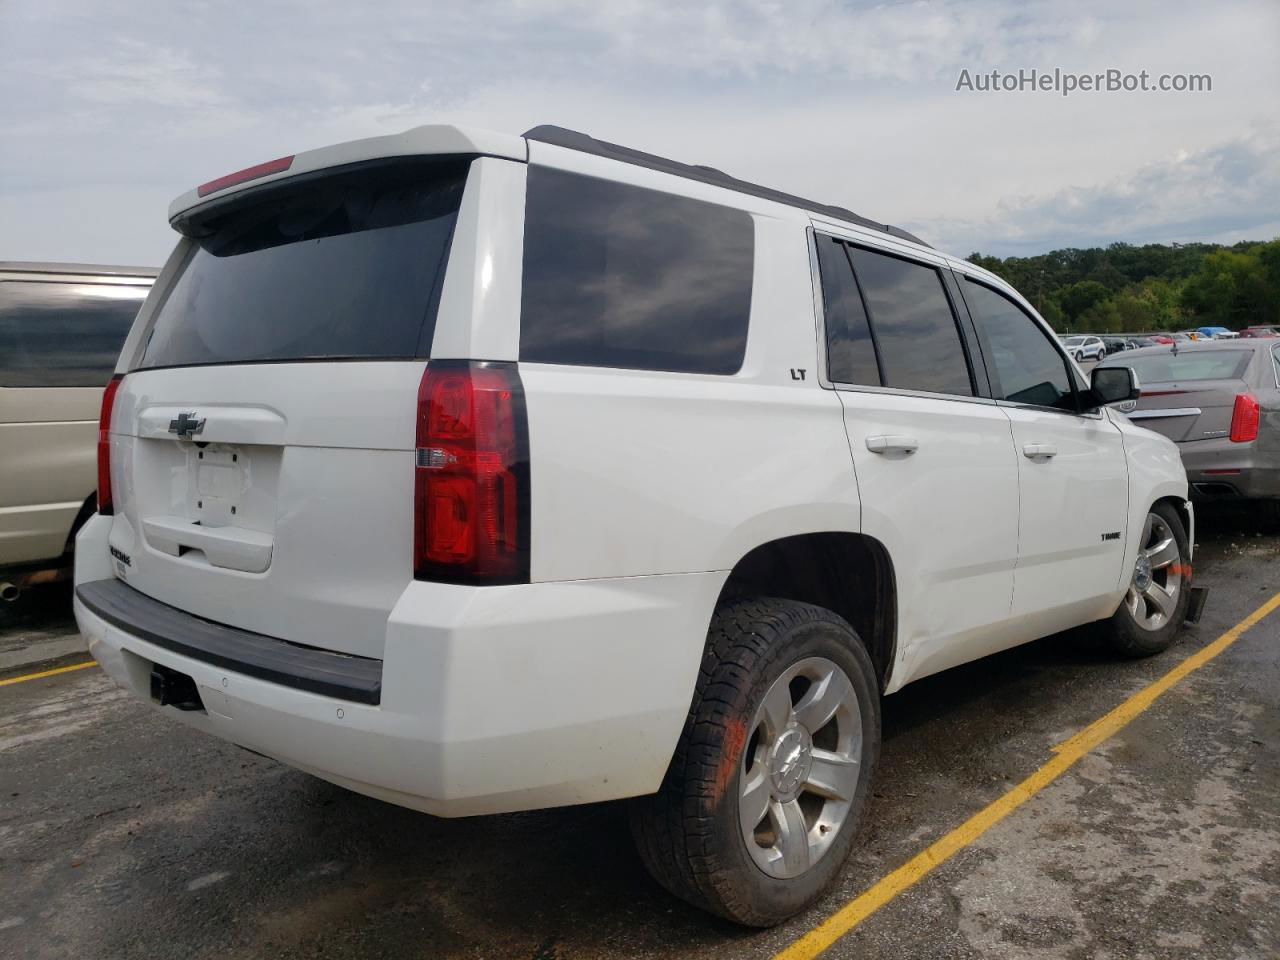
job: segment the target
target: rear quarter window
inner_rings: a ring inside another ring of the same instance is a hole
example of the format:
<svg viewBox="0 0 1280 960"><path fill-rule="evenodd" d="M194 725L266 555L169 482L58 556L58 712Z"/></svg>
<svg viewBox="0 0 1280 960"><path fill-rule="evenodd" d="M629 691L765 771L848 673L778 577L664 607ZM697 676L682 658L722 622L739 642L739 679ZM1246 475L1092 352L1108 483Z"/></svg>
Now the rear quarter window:
<svg viewBox="0 0 1280 960"><path fill-rule="evenodd" d="M530 362L727 375L739 371L745 354L752 289L754 226L749 213L662 192L536 166L529 167L524 244L520 358Z"/></svg>
<svg viewBox="0 0 1280 960"><path fill-rule="evenodd" d="M55 281L0 281L0 387L104 387L114 368L124 340L151 285Z"/></svg>

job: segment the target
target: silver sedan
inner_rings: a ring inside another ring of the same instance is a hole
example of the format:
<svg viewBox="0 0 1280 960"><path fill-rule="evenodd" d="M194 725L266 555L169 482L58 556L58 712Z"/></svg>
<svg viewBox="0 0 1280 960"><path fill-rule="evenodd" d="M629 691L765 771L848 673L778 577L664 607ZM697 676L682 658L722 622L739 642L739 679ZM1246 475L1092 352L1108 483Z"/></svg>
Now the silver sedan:
<svg viewBox="0 0 1280 960"><path fill-rule="evenodd" d="M1135 370L1141 383L1142 397L1117 407L1138 424L1164 434L1178 444L1194 497L1201 499L1245 498L1261 501L1273 520L1280 521L1280 341L1273 339L1218 340L1191 348L1179 345L1143 348L1105 359L1099 366L1127 366Z"/></svg>

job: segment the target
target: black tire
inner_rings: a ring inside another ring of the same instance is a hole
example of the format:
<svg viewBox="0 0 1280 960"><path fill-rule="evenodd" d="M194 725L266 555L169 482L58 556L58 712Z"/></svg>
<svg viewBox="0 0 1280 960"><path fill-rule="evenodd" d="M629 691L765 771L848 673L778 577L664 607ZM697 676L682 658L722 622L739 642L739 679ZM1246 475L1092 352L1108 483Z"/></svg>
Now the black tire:
<svg viewBox="0 0 1280 960"><path fill-rule="evenodd" d="M699 907L745 925L761 927L776 925L819 899L848 856L864 810L880 747L880 693L875 671L862 641L845 620L828 610L800 602L760 597L720 607L714 618L685 728L659 793L631 801L630 814L633 835L643 862L658 882L675 895ZM843 670L856 694L862 731L858 781L844 821L826 851L804 872L788 880L766 874L751 856L739 820L739 788L751 725L766 691L789 668L813 656L827 659Z"/></svg>
<svg viewBox="0 0 1280 960"><path fill-rule="evenodd" d="M1078 363L1083 362L1083 353L1078 350L1075 354L1075 359Z"/></svg>
<svg viewBox="0 0 1280 960"><path fill-rule="evenodd" d="M1181 517L1176 509L1169 503L1159 503L1151 507L1149 513L1164 519L1177 546L1181 580L1173 614L1157 629L1146 629L1133 615L1127 601L1123 601L1110 619L1105 621L1107 638L1113 650L1122 656L1132 658L1151 656L1162 652L1170 646L1184 623L1190 598L1192 572L1188 539Z"/></svg>

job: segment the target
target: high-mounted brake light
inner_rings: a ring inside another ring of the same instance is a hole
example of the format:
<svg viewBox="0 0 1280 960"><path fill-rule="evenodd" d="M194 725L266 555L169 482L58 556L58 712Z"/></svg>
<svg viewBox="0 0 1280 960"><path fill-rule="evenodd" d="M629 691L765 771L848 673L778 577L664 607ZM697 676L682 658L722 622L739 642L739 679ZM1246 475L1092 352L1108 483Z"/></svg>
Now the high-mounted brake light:
<svg viewBox="0 0 1280 960"><path fill-rule="evenodd" d="M1235 399L1230 430L1230 441L1237 443L1250 442L1256 440L1259 432L1260 418L1260 405L1258 399L1250 394L1238 394Z"/></svg>
<svg viewBox="0 0 1280 960"><path fill-rule="evenodd" d="M116 395L123 380L123 374L116 374L111 379L104 390L101 407L97 448L98 485L97 502L98 512L103 515L113 515L114 507L110 471L110 441L109 434Z"/></svg>
<svg viewBox="0 0 1280 960"><path fill-rule="evenodd" d="M262 163L210 181L200 185L197 189L197 195L203 197L222 189L273 174L280 173L289 170L296 155L291 155Z"/></svg>
<svg viewBox="0 0 1280 960"><path fill-rule="evenodd" d="M414 575L420 580L476 584L520 583L529 581L529 536L530 494L527 417L522 386L516 366L510 363L462 361L430 361L424 373L418 395L415 472Z"/></svg>

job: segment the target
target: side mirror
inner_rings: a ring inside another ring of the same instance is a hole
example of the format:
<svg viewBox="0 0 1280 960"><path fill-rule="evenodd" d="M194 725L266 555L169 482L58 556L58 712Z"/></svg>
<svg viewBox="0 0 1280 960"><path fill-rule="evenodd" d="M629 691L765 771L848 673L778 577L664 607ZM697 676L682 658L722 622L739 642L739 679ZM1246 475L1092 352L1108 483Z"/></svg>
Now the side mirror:
<svg viewBox="0 0 1280 960"><path fill-rule="evenodd" d="M1129 366L1095 367L1091 372L1090 389L1092 405L1099 407L1110 404L1137 400L1142 395L1137 373Z"/></svg>

